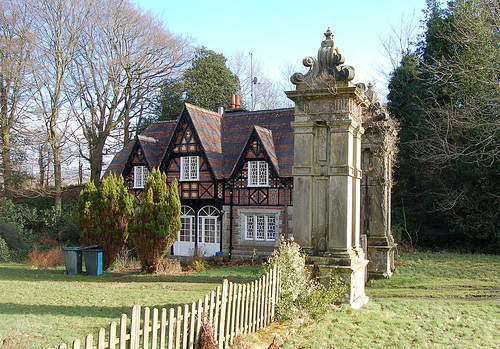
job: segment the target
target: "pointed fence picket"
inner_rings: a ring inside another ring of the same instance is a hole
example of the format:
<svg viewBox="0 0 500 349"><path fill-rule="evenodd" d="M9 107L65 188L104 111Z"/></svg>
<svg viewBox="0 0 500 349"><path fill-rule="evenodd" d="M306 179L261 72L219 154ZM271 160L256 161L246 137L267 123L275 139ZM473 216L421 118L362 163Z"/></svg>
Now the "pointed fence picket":
<svg viewBox="0 0 500 349"><path fill-rule="evenodd" d="M111 322L108 332L101 327L95 340L91 333L86 336L83 346L81 340L75 340L70 348L77 349L147 349L151 348L170 349L194 349L199 338L202 326L208 324L212 327L214 337L218 343L219 348L226 348L233 343L236 336L255 332L274 321L276 305L280 291L280 269L275 265L271 270L259 279L247 284L235 284L224 279L222 286L196 302L175 308L157 310L146 307L141 312L141 306L134 305L130 319L125 313L121 315L119 323ZM61 344L57 349L67 349L66 344Z"/></svg>

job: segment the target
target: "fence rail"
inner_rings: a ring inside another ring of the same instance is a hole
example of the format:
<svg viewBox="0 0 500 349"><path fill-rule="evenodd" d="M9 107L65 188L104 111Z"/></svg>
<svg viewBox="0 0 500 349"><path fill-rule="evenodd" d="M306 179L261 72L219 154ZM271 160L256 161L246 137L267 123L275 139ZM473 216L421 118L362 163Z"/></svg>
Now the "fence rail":
<svg viewBox="0 0 500 349"><path fill-rule="evenodd" d="M192 349L198 341L203 327L209 323L213 331L213 337L218 343L219 348L225 348L232 344L238 335L252 333L268 325L275 319L275 306L279 296L280 288L280 270L275 266L271 270L259 279L247 284L237 284L224 280L221 286L196 302L175 308L157 310L146 307L141 312L141 306L137 305L133 307L130 320L126 314L121 315L119 323L112 322L107 333L104 328L98 329L97 340L89 333L85 338L84 344L79 340L74 340L72 349L117 349L162 348L175 349ZM62 343L58 348L63 349L68 347Z"/></svg>

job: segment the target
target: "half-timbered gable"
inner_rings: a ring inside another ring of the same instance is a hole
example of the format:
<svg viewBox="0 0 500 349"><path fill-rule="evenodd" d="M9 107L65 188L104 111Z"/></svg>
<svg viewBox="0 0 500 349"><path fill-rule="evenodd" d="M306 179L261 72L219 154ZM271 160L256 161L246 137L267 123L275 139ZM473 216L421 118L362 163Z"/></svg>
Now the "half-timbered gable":
<svg viewBox="0 0 500 349"><path fill-rule="evenodd" d="M232 204L249 206L262 205L291 205L293 181L291 172L293 164L293 130L290 125L294 115L292 109L282 109L269 111L228 113L223 115L223 139L225 171L229 174L226 187L232 190L226 190L225 199L225 204L230 204L232 194Z"/></svg>
<svg viewBox="0 0 500 349"><path fill-rule="evenodd" d="M221 178L217 178L217 168L213 168L222 157L220 142L220 115L201 108L196 107L186 103L186 107L178 121L160 166L160 170L166 173L169 183L176 179L179 183L179 192L182 202L193 208L200 208L208 204L219 206L222 196L218 183Z"/></svg>
<svg viewBox="0 0 500 349"><path fill-rule="evenodd" d="M104 176L108 175L112 172L123 176L127 187L132 194L139 200L145 184L152 169L159 166L170 135L172 130L175 125L175 121L166 121L152 124L138 136L121 151L117 154L109 166Z"/></svg>
<svg viewBox="0 0 500 349"><path fill-rule="evenodd" d="M228 186L232 189L233 205L277 205L284 204L284 198L280 199L279 190L284 187L283 183L284 179L279 176L279 167L272 138L272 131L258 126L255 126L248 139L236 164L228 181ZM229 204L227 196L225 202Z"/></svg>
<svg viewBox="0 0 500 349"><path fill-rule="evenodd" d="M291 223L293 179L291 173L293 162L293 132L290 123L293 119L293 109L276 110L252 112L240 111L223 114L223 134L224 168L228 174L224 199L224 211L229 212L229 222L225 227L226 245L231 255L250 256L256 251L260 253L270 253L278 244L278 236L291 233Z"/></svg>
<svg viewBox="0 0 500 349"><path fill-rule="evenodd" d="M168 183L178 179L181 202L181 216L182 228L178 234L178 238L173 247L172 252L176 255L190 256L197 247L198 253L212 255L221 250L221 220L223 179L221 169L222 158L221 137L221 118L219 114L186 103L183 111L172 134L170 142L167 147L159 169L166 173Z"/></svg>

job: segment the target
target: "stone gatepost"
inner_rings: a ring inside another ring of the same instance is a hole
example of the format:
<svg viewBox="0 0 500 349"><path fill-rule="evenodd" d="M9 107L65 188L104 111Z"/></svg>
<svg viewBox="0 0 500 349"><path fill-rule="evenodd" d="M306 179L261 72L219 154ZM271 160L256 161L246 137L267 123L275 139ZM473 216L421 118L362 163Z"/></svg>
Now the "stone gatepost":
<svg viewBox="0 0 500 349"><path fill-rule="evenodd" d="M293 233L296 240L308 255L307 262L313 265L315 274L322 283L327 284L332 276L341 275L350 286L349 300L352 307L360 307L368 301L365 292L365 274L368 261L360 245L361 139L363 134L362 117L370 105L368 98L364 96L364 85L354 85L351 81L354 76L354 67L342 66L346 58L339 53L329 27L318 53L318 60L307 56L302 63L311 69L306 75L295 73L291 78L292 83L296 85L296 90L286 92L287 96L295 102L295 120L292 124L295 133L293 174L294 178L294 220Z"/></svg>
<svg viewBox="0 0 500 349"><path fill-rule="evenodd" d="M394 253L395 245L391 230L391 205L392 171L397 139L397 123L391 119L388 113L377 101L376 95L373 90L373 85L369 84L365 94L370 101L370 107L363 123L365 131L362 142L362 167L363 173L361 199L361 233L367 236L367 256L370 261L368 268L368 274L369 278L391 277L395 268L394 263Z"/></svg>

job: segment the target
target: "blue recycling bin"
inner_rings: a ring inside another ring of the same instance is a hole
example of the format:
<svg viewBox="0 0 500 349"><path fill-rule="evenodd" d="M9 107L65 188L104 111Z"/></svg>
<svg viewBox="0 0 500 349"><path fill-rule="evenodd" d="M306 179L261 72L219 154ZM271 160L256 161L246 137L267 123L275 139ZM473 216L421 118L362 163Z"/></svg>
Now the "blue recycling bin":
<svg viewBox="0 0 500 349"><path fill-rule="evenodd" d="M83 248L83 252L85 260L85 264L86 270L85 275L101 275L103 272L103 253L104 249L99 248L101 245L94 245Z"/></svg>
<svg viewBox="0 0 500 349"><path fill-rule="evenodd" d="M82 248L78 247L66 247L62 249L65 255L65 263L66 269L65 273L68 275L74 275L82 273Z"/></svg>

